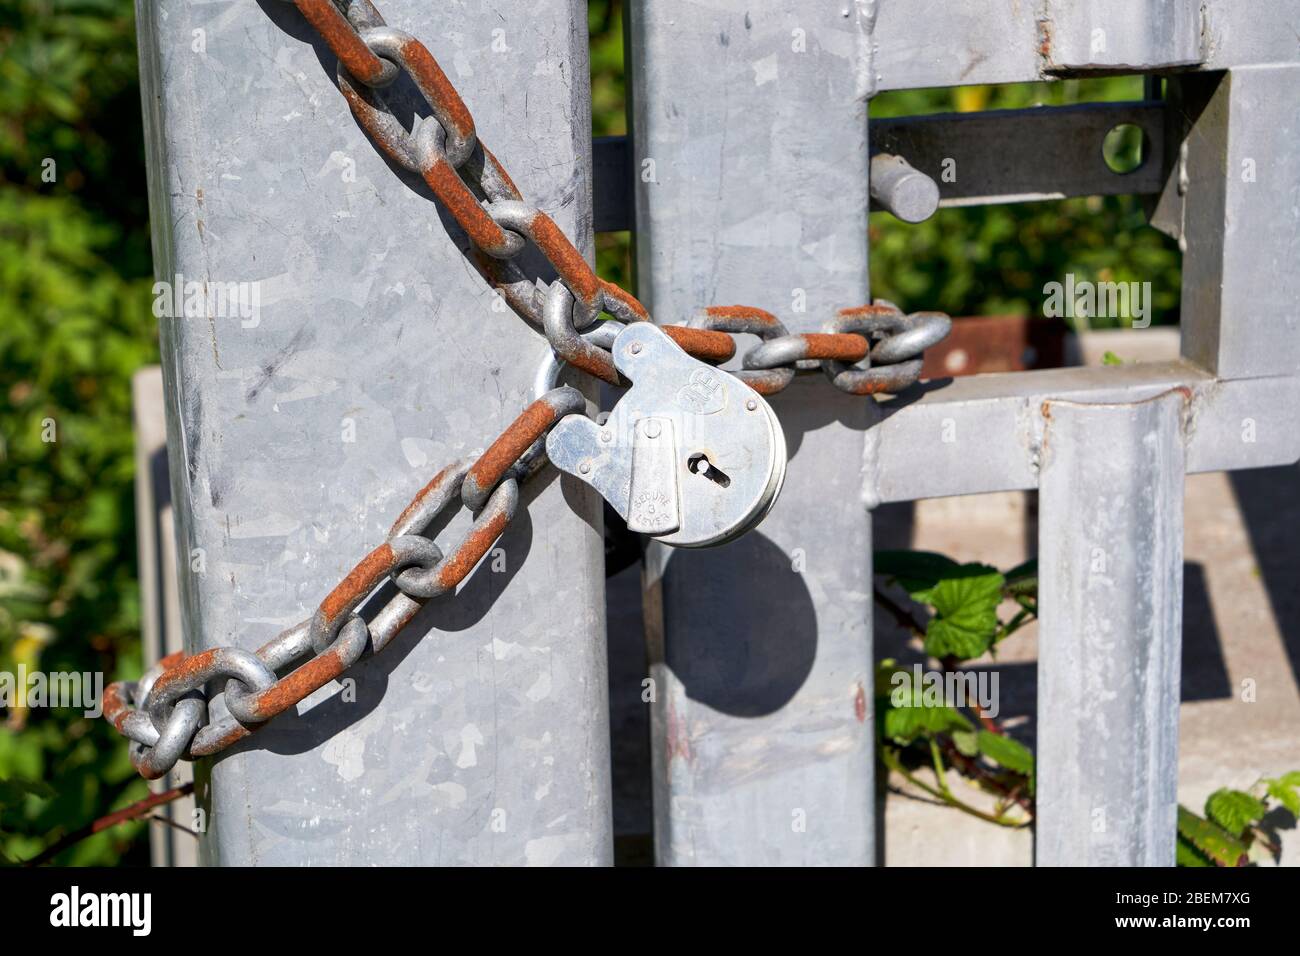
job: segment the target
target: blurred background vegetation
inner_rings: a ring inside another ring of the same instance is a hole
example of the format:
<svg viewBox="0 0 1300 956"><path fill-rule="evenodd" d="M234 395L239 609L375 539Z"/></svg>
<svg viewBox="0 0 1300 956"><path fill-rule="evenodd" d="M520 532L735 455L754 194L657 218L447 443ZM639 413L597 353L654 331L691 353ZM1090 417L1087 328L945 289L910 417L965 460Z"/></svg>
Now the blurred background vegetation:
<svg viewBox="0 0 1300 956"><path fill-rule="evenodd" d="M109 680L140 673L139 600L135 561L130 375L157 359L156 322L150 310L152 281L132 0L6 0L0 8L0 480L0 670L99 671ZM1152 281L1156 322L1177 321L1179 256L1173 243L1145 227L1138 200L1122 197L942 211L924 224L907 226L880 212L870 217L872 289L909 310L936 308L957 315L1041 313L1042 285L1072 271L1079 279ZM103 721L82 717L79 710L0 709L0 860L30 859L55 836L145 796L146 788L130 768L124 745ZM1140 79L1105 80L888 93L872 101L873 116L1141 98ZM590 0L595 135L626 133L621 1ZM59 862L80 864L147 863L143 823L133 822L99 834L59 856ZM629 235L598 236L598 262L607 279L630 282ZM58 440L41 440L50 419Z"/></svg>

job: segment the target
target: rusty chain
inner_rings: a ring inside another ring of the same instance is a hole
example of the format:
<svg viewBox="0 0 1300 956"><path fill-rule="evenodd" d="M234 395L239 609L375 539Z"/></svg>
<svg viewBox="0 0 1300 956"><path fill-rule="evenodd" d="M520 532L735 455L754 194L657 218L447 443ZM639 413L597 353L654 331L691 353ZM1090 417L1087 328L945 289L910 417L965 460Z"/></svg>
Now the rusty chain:
<svg viewBox="0 0 1300 956"><path fill-rule="evenodd" d="M564 386L548 390L513 422L480 457L457 462L437 474L398 517L384 543L369 553L323 600L313 615L252 652L231 646L165 657L138 681L111 683L104 693L103 714L131 743L131 763L149 780L164 775L180 760L217 754L335 679L365 654L381 652L428 600L453 592L502 534L518 508L519 486L545 464L544 437L562 416L584 410L582 393ZM622 322L649 321L647 309L631 294L600 278L548 214L526 203L505 169L478 137L472 115L430 51L412 35L388 26L370 0L292 0L337 58L337 84L360 125L388 158L421 177L471 241L475 263L516 313L543 331L557 358L611 384L622 384L603 336L590 334L604 313ZM839 311L820 333L790 334L770 312L746 306L713 306L702 309L684 326L664 326L664 331L694 357L716 365L736 356L735 334L751 334L761 340L743 355L737 376L765 396L783 390L798 372L820 369L839 390L859 395L899 391L919 380L922 351L945 337L952 323L942 313L905 314L887 302ZM409 133L389 109L381 93L404 71L427 102L433 116ZM457 501L474 514L471 530L445 553L423 532ZM558 276L550 283L529 279L514 261L531 241ZM397 590L367 622L359 612L389 581ZM225 714L210 720L208 686L223 680Z"/></svg>
<svg viewBox="0 0 1300 956"><path fill-rule="evenodd" d="M340 675L366 652L380 653L429 599L454 591L498 539L516 513L520 485L538 471L544 459L539 443L560 417L584 410L586 401L578 390L562 385L533 402L477 459L464 459L442 470L418 493L394 523L385 542L366 555L324 599L311 617L285 630L253 653L236 647L218 647L188 657L181 653L168 656L136 682L112 683L104 693L103 713L117 730L132 740L132 764L149 780L165 774L179 759L212 755L227 748ZM457 501L475 514L471 529L445 553L423 533ZM208 723L204 687L223 678L227 715ZM398 590L367 623L358 613L368 598L389 579ZM275 673L299 661L303 662L281 678Z"/></svg>

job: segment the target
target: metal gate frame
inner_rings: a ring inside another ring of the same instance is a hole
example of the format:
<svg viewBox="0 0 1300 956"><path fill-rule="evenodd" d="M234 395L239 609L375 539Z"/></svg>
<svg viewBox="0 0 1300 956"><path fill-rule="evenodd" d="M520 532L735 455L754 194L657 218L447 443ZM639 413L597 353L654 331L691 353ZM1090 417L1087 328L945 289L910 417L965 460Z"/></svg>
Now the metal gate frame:
<svg viewBox="0 0 1300 956"><path fill-rule="evenodd" d="M871 746L870 508L884 502L1038 487L1041 491L1038 864L1171 865L1174 859L1183 474L1293 463L1300 455L1300 338L1297 327L1300 179L1296 0L1246 8L1226 0L1046 0L969 5L953 0L853 0L821 10L800 3L658 0L631 11L633 140L598 147L593 211L584 6L572 0L430 8L413 0L385 0L389 21L426 38L477 112L523 186L590 257L592 225L636 222L641 290L660 321L675 323L719 296L774 309L796 330L816 329L829 307L865 301L871 152L898 152L919 171L933 171L951 141L960 183L939 188L946 205L1120 190L1151 193L1152 222L1184 247L1181 361L1163 364L970 376L881 404L798 390L775 406L796 436L784 498L758 533L715 553L649 555L657 839L659 863L873 863L876 852ZM163 321L170 458L188 649L233 642L251 648L301 615L382 531L424 465L474 448L524 404L546 343L506 315L465 261L457 228L370 147L333 87L333 62L278 0L235 5L138 2L158 276L262 283L264 311L256 324L211 315ZM612 859L599 503L577 483L550 481L528 505L531 521L502 540L504 570L480 568L451 611L428 610L387 656L363 665L352 690L333 684L240 750L196 768L211 825L202 842L207 863L607 863ZM1164 75L1166 101L881 123L868 135L866 101L880 90L1051 79L1113 72ZM1087 150L1002 150L1004 163L980 165L991 146L1031 134L1084 145L1121 113L1143 125L1159 157L1120 183ZM796 648L782 647L798 609L816 618ZM807 292L807 313L782 310L796 287ZM811 570L791 573L796 547Z"/></svg>

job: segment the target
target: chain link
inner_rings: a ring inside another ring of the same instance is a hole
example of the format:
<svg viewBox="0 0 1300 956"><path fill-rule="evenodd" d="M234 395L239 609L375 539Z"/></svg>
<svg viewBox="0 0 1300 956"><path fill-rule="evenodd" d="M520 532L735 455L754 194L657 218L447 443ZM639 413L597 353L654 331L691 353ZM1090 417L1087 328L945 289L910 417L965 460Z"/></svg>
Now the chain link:
<svg viewBox="0 0 1300 956"><path fill-rule="evenodd" d="M212 755L225 749L342 674L368 650L380 653L428 600L454 591L501 536L518 508L520 484L537 471L538 444L561 417L584 410L585 401L578 390L562 385L533 402L478 458L459 461L441 471L413 499L395 521L386 540L366 556L327 595L310 618L286 630L253 653L236 647L218 647L190 656L176 654L164 659L139 681L112 683L104 693L104 716L131 741L132 765L150 780L168 772L178 759ZM469 531L445 553L423 534L447 509L461 503L475 515ZM390 579L398 590L367 623L358 611ZM228 714L210 723L205 688L224 680L224 701ZM305 657L305 661L280 678L276 673Z"/></svg>
<svg viewBox="0 0 1300 956"><path fill-rule="evenodd" d="M604 313L624 322L649 320L649 312L633 295L598 277L579 251L550 217L525 201L506 171L478 137L471 113L428 49L411 35L387 26L369 0L294 0L339 59L338 84L361 126L392 161L420 175L472 242L475 263L515 312L542 329L555 353L566 362L610 384L623 384L608 350L582 336ZM907 318L886 302L840 312L822 333L791 335L769 312L745 306L709 307L689 323L692 333L679 326L665 326L676 341L696 358L717 363L731 357L736 347L724 340L727 333L753 333L765 341L744 355L740 377L765 395L786 388L796 372L822 369L837 386L856 395L900 390L917 381L921 350L947 333L946 317L930 312ZM407 74L433 114L409 134L385 103L381 90L394 79L387 68ZM515 261L531 242L558 276L550 284L528 278ZM850 321L849 316L870 316L870 321Z"/></svg>
<svg viewBox="0 0 1300 956"><path fill-rule="evenodd" d="M560 386L544 392L477 459L457 461L436 475L398 516L385 541L362 559L309 616L253 652L230 646L165 657L138 681L111 683L104 693L103 714L130 742L131 763L150 780L167 773L178 761L220 753L335 679L367 653L380 653L429 600L452 593L500 538L519 506L519 487L545 463L544 437L561 417L584 410L585 400L577 390ZM296 6L336 56L338 85L358 122L379 148L399 166L419 175L470 239L473 261L514 311L544 332L557 358L612 384L623 384L608 349L609 336L591 334L603 313L622 323L650 320L649 312L632 294L598 277L551 217L526 202L502 165L478 137L471 113L429 50L413 36L388 26L370 0L293 0ZM735 357L737 334L757 335L761 341L744 354L736 375L762 394L771 395L788 386L797 372L821 369L838 388L856 395L900 391L919 378L922 351L948 334L951 320L939 313L904 314L887 302L838 312L822 333L790 334L773 314L747 306L711 306L698 312L686 326L664 326L665 332L694 357L717 365ZM409 133L389 108L383 93L404 72L433 114ZM445 552L424 534L440 515L460 504L474 515L469 531ZM531 242L558 276L550 283L529 278L515 261ZM397 591L367 620L359 613L389 581ZM226 713L211 720L209 691L219 683Z"/></svg>

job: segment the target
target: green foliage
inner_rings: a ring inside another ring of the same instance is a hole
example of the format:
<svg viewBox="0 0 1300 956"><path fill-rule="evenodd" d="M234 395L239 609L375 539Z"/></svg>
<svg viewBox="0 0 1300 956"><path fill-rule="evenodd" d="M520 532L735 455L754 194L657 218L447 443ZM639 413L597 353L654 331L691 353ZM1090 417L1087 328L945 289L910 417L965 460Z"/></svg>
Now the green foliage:
<svg viewBox="0 0 1300 956"><path fill-rule="evenodd" d="M930 737L937 734L973 731L971 723L953 707L931 704L926 701L922 688L906 683L896 675L909 676L907 671L896 667L893 660L885 660L878 666L876 675L878 715L883 736L905 747L920 737Z"/></svg>
<svg viewBox="0 0 1300 956"><path fill-rule="evenodd" d="M1232 867L1245 865L1247 858L1247 848L1241 841L1215 824L1200 817L1180 805L1178 812L1178 841L1180 864L1185 860L1200 860L1200 863L1187 863L1183 865L1212 865Z"/></svg>
<svg viewBox="0 0 1300 956"><path fill-rule="evenodd" d="M885 768L942 803L995 824L1012 827L1030 825L1034 819L1035 754L988 715L972 707L974 721L950 703L925 694L910 672L889 658L877 666L875 687L880 759ZM983 564L961 564L941 554L915 551L882 551L875 554L876 573L903 588L914 601L928 606L928 622L907 621L908 628L921 637L927 655L938 660L942 673L958 672L963 664L984 654L1035 617L1037 604L1037 563L1033 559L1002 574ZM1215 791L1206 801L1204 818L1182 806L1178 808L1176 858L1177 866L1244 866L1260 854L1280 855L1279 836L1264 823L1275 804L1300 818L1300 770L1260 779L1247 791L1225 788ZM950 768L996 798L992 813L979 809L957 795L947 783ZM1005 624L996 615L1002 601L1013 601L1019 609ZM879 590L876 601L897 616L906 614ZM922 777L928 769L933 783Z"/></svg>
<svg viewBox="0 0 1300 956"><path fill-rule="evenodd" d="M997 607L1001 603L1004 578L997 571L981 564L963 565L960 575L943 579L923 599L932 605L935 612L927 627L925 648L928 655L942 660L948 658L971 659L982 655L991 645L998 629Z"/></svg>
<svg viewBox="0 0 1300 956"><path fill-rule="evenodd" d="M1153 324L1176 324L1180 297L1180 256L1175 242L1145 225L1145 215L1139 197L1121 196L964 208L945 208L923 223L906 225L883 211L870 216L872 294L893 301L906 311L937 309L955 315L1042 315L1043 286L1073 272L1077 281L1151 282ZM872 118L1142 98L1141 79L1134 76L1045 83L885 92L871 101ZM1133 316L1091 321L1094 328L1129 324Z"/></svg>
<svg viewBox="0 0 1300 956"><path fill-rule="evenodd" d="M1278 778L1265 778L1263 782L1268 796L1277 801L1295 817L1300 818L1300 771L1294 771L1285 774Z"/></svg>
<svg viewBox="0 0 1300 956"><path fill-rule="evenodd" d="M133 24L131 0L14 0L0 11L0 419L0 670L104 672L109 680L139 670L139 608L135 566L130 375L143 364L156 361ZM74 828L147 792L127 762L125 745L105 722L72 710L12 708L0 728L0 854L11 861L31 857L56 833ZM116 863L143 828L135 825L100 834L63 855L60 862Z"/></svg>
<svg viewBox="0 0 1300 956"><path fill-rule="evenodd" d="M1178 865L1199 866L1246 866L1257 856L1280 856L1280 839L1275 828L1267 824L1267 818L1275 803L1289 811L1293 818L1300 815L1300 771L1292 771L1275 778L1260 778L1246 791L1222 787L1207 798L1203 817L1180 805L1178 812Z"/></svg>
<svg viewBox="0 0 1300 956"><path fill-rule="evenodd" d="M1208 818L1228 832L1240 838L1251 824L1260 821L1267 811L1265 803L1248 793L1227 788L1223 788L1214 792L1207 800L1205 807L1205 814Z"/></svg>
<svg viewBox="0 0 1300 956"><path fill-rule="evenodd" d="M622 0L591 0L588 5L588 17L590 42L593 136L623 135L627 129ZM600 233L596 238L596 267L601 277L629 290L635 287L632 259L632 237L630 232Z"/></svg>
<svg viewBox="0 0 1300 956"><path fill-rule="evenodd" d="M912 678L912 673L887 659L876 668L876 703L882 762L917 787L957 809L1004 826L1026 826L1033 818L1034 758L1031 750L1011 737L989 715L975 711L979 726L947 701L930 699ZM876 573L902 587L913 601L928 605L929 617L924 625L910 619L908 627L921 636L926 654L938 660L944 673L958 672L962 664L982 656L1033 618L1037 592L1037 562L1029 561L1003 574L988 565L957 562L939 553L914 551L878 551L874 558ZM996 798L994 813L985 813L960 798L948 787L946 767L950 764ZM926 762L935 776L933 785L924 782L908 763ZM1005 624L998 617L998 608L1005 601L1014 601L1020 610ZM877 591L877 600L901 614L901 610Z"/></svg>
<svg viewBox="0 0 1300 956"><path fill-rule="evenodd" d="M977 737L978 750L981 754L1000 766L1026 777L1030 782L1029 786L1031 790L1034 771L1034 755L1027 747L1010 737L985 730L979 730Z"/></svg>
<svg viewBox="0 0 1300 956"><path fill-rule="evenodd" d="M931 605L935 611L926 627L925 650L931 656L941 660L966 660L979 657L992 646L999 635L998 607L1004 598L1006 579L995 569L979 563L959 564L944 556L927 552L880 551L876 553L876 571L896 579L914 601Z"/></svg>

